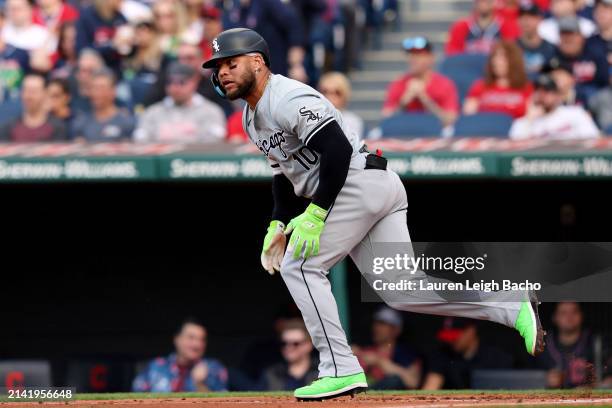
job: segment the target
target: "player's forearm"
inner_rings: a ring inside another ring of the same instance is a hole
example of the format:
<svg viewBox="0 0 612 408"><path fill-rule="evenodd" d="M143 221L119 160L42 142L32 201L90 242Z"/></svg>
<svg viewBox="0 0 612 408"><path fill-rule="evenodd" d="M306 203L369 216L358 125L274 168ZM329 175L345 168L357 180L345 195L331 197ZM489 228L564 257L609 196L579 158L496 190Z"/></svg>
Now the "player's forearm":
<svg viewBox="0 0 612 408"><path fill-rule="evenodd" d="M309 141L308 146L312 148L320 154L319 184L312 201L316 205L326 210L330 209L337 196L344 185L347 176L353 150L344 133L336 121L331 121Z"/></svg>
<svg viewBox="0 0 612 408"><path fill-rule="evenodd" d="M292 218L301 210L300 206L301 202L300 198L296 197L293 191L293 185L283 174L273 176L272 186L274 205L271 219L281 221L286 225L289 221Z"/></svg>

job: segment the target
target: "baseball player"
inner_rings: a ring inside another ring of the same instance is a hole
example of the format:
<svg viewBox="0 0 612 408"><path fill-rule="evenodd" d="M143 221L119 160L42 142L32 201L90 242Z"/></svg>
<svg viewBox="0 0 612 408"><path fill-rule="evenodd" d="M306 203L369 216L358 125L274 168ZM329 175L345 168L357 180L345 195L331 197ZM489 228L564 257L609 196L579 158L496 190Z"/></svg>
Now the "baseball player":
<svg viewBox="0 0 612 408"><path fill-rule="evenodd" d="M347 131L341 115L322 94L302 83L271 72L268 45L257 32L237 27L223 32L211 42L213 54L202 66L214 70L211 79L218 93L231 100L242 99L247 102L243 114L243 126L249 137L267 158L273 173L272 185L274 204L270 225L264 239L261 259L263 266L270 274L279 271L300 311L320 357L319 378L311 384L297 389L294 394L299 399L320 399L363 390L367 387L366 378L346 339L327 275L331 267L349 254L354 260L372 253L376 243L385 242L403 243L411 247L407 223L407 199L405 189L397 174L386 168L384 157L360 152L359 140ZM535 301L497 302L494 293L481 293L481 302L448 302L432 292L430 301L391 305L398 309L424 313L482 319L497 322L517 329L524 339L528 353L537 354L544 350L543 334ZM300 215L297 209L302 201L299 197L307 198L311 203ZM421 272L415 279L428 280L427 276ZM285 252L287 235L291 237Z"/></svg>

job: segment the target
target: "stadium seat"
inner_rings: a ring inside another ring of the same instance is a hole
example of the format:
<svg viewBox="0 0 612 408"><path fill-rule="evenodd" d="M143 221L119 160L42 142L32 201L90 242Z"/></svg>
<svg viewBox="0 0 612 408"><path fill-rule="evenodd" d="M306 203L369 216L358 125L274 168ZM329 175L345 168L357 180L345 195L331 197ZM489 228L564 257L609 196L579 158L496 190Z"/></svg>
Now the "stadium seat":
<svg viewBox="0 0 612 408"><path fill-rule="evenodd" d="M603 130L603 134L607 136L612 136L612 125L611 125L607 127Z"/></svg>
<svg viewBox="0 0 612 408"><path fill-rule="evenodd" d="M399 113L383 120L379 126L381 133L381 137L415 138L416 137L437 137L441 135L442 129L442 124L438 118L432 114L422 113Z"/></svg>
<svg viewBox="0 0 612 408"><path fill-rule="evenodd" d="M40 360L7 360L5 361L0 361L0 381L2 386L10 389L14 388L33 387L49 387L52 385L51 376L51 368L48 361Z"/></svg>
<svg viewBox="0 0 612 408"><path fill-rule="evenodd" d="M439 68L440 73L450 78L456 84L460 100L462 102L474 81L483 77L488 56L477 54L460 54L445 57Z"/></svg>
<svg viewBox="0 0 612 408"><path fill-rule="evenodd" d="M473 115L460 116L454 127L454 136L459 137L507 137L513 121L512 117L508 115L499 113L481 113Z"/></svg>
<svg viewBox="0 0 612 408"><path fill-rule="evenodd" d="M509 369L503 370L489 370L484 369L471 371L471 388L480 390L497 389L545 389L547 386L547 372L544 370L513 370Z"/></svg>
<svg viewBox="0 0 612 408"><path fill-rule="evenodd" d="M16 100L10 100L0 103L0 127L10 122L20 116L22 111L22 107L20 102L17 98Z"/></svg>

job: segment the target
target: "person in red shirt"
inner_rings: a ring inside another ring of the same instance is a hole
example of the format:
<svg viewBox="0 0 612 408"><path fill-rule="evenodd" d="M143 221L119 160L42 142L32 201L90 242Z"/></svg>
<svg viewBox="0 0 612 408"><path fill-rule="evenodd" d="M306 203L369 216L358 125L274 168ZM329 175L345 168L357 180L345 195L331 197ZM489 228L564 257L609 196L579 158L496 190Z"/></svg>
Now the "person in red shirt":
<svg viewBox="0 0 612 408"><path fill-rule="evenodd" d="M408 56L408 73L394 81L389 85L382 111L383 116L389 116L398 112L428 112L437 116L444 125L451 125L457 118L459 110L459 103L458 94L455 84L448 78L434 71L435 59L431 44L425 37L406 38L403 43L403 47Z"/></svg>
<svg viewBox="0 0 612 408"><path fill-rule="evenodd" d="M499 39L507 39L512 40L517 38L520 33L518 26L515 21L504 19L496 10L495 4L497 0L474 0L473 14L467 18L461 19L454 23L449 32L449 39L446 45L445 51L447 55L466 53L479 54L488 54L495 42Z"/></svg>
<svg viewBox="0 0 612 408"><path fill-rule="evenodd" d="M63 24L74 22L79 18L79 13L77 9L61 0L37 0L36 5L33 11L33 22L45 26L53 35L58 36L60 28Z"/></svg>
<svg viewBox="0 0 612 408"><path fill-rule="evenodd" d="M525 68L521 49L515 43L508 41L500 41L493 48L486 67L485 78L475 81L468 93L462 112L467 115L485 112L505 113L516 118L523 116L532 92L532 85L529 83Z"/></svg>

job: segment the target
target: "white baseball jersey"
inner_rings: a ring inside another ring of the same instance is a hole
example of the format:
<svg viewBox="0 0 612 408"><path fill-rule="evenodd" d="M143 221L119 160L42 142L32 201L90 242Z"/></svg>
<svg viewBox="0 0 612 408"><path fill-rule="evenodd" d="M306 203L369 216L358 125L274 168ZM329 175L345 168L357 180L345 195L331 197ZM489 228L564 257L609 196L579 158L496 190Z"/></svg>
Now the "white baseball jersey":
<svg viewBox="0 0 612 408"><path fill-rule="evenodd" d="M509 132L510 138L515 139L537 138L556 139L578 139L597 138L600 132L590 115L581 106L560 106L553 111L541 117L531 120L526 117L515 120Z"/></svg>
<svg viewBox="0 0 612 408"><path fill-rule="evenodd" d="M307 146L308 142L324 127L335 120L343 130L353 148L350 168L363 169L365 165L365 156L359 153L360 143L359 138L348 130L343 121L341 113L321 94L309 86L281 75L271 75L263 94L254 110L246 104L243 114L243 126L248 136L267 157L274 174L283 174L292 182L296 196L312 198L318 186L320 161L319 154Z"/></svg>

